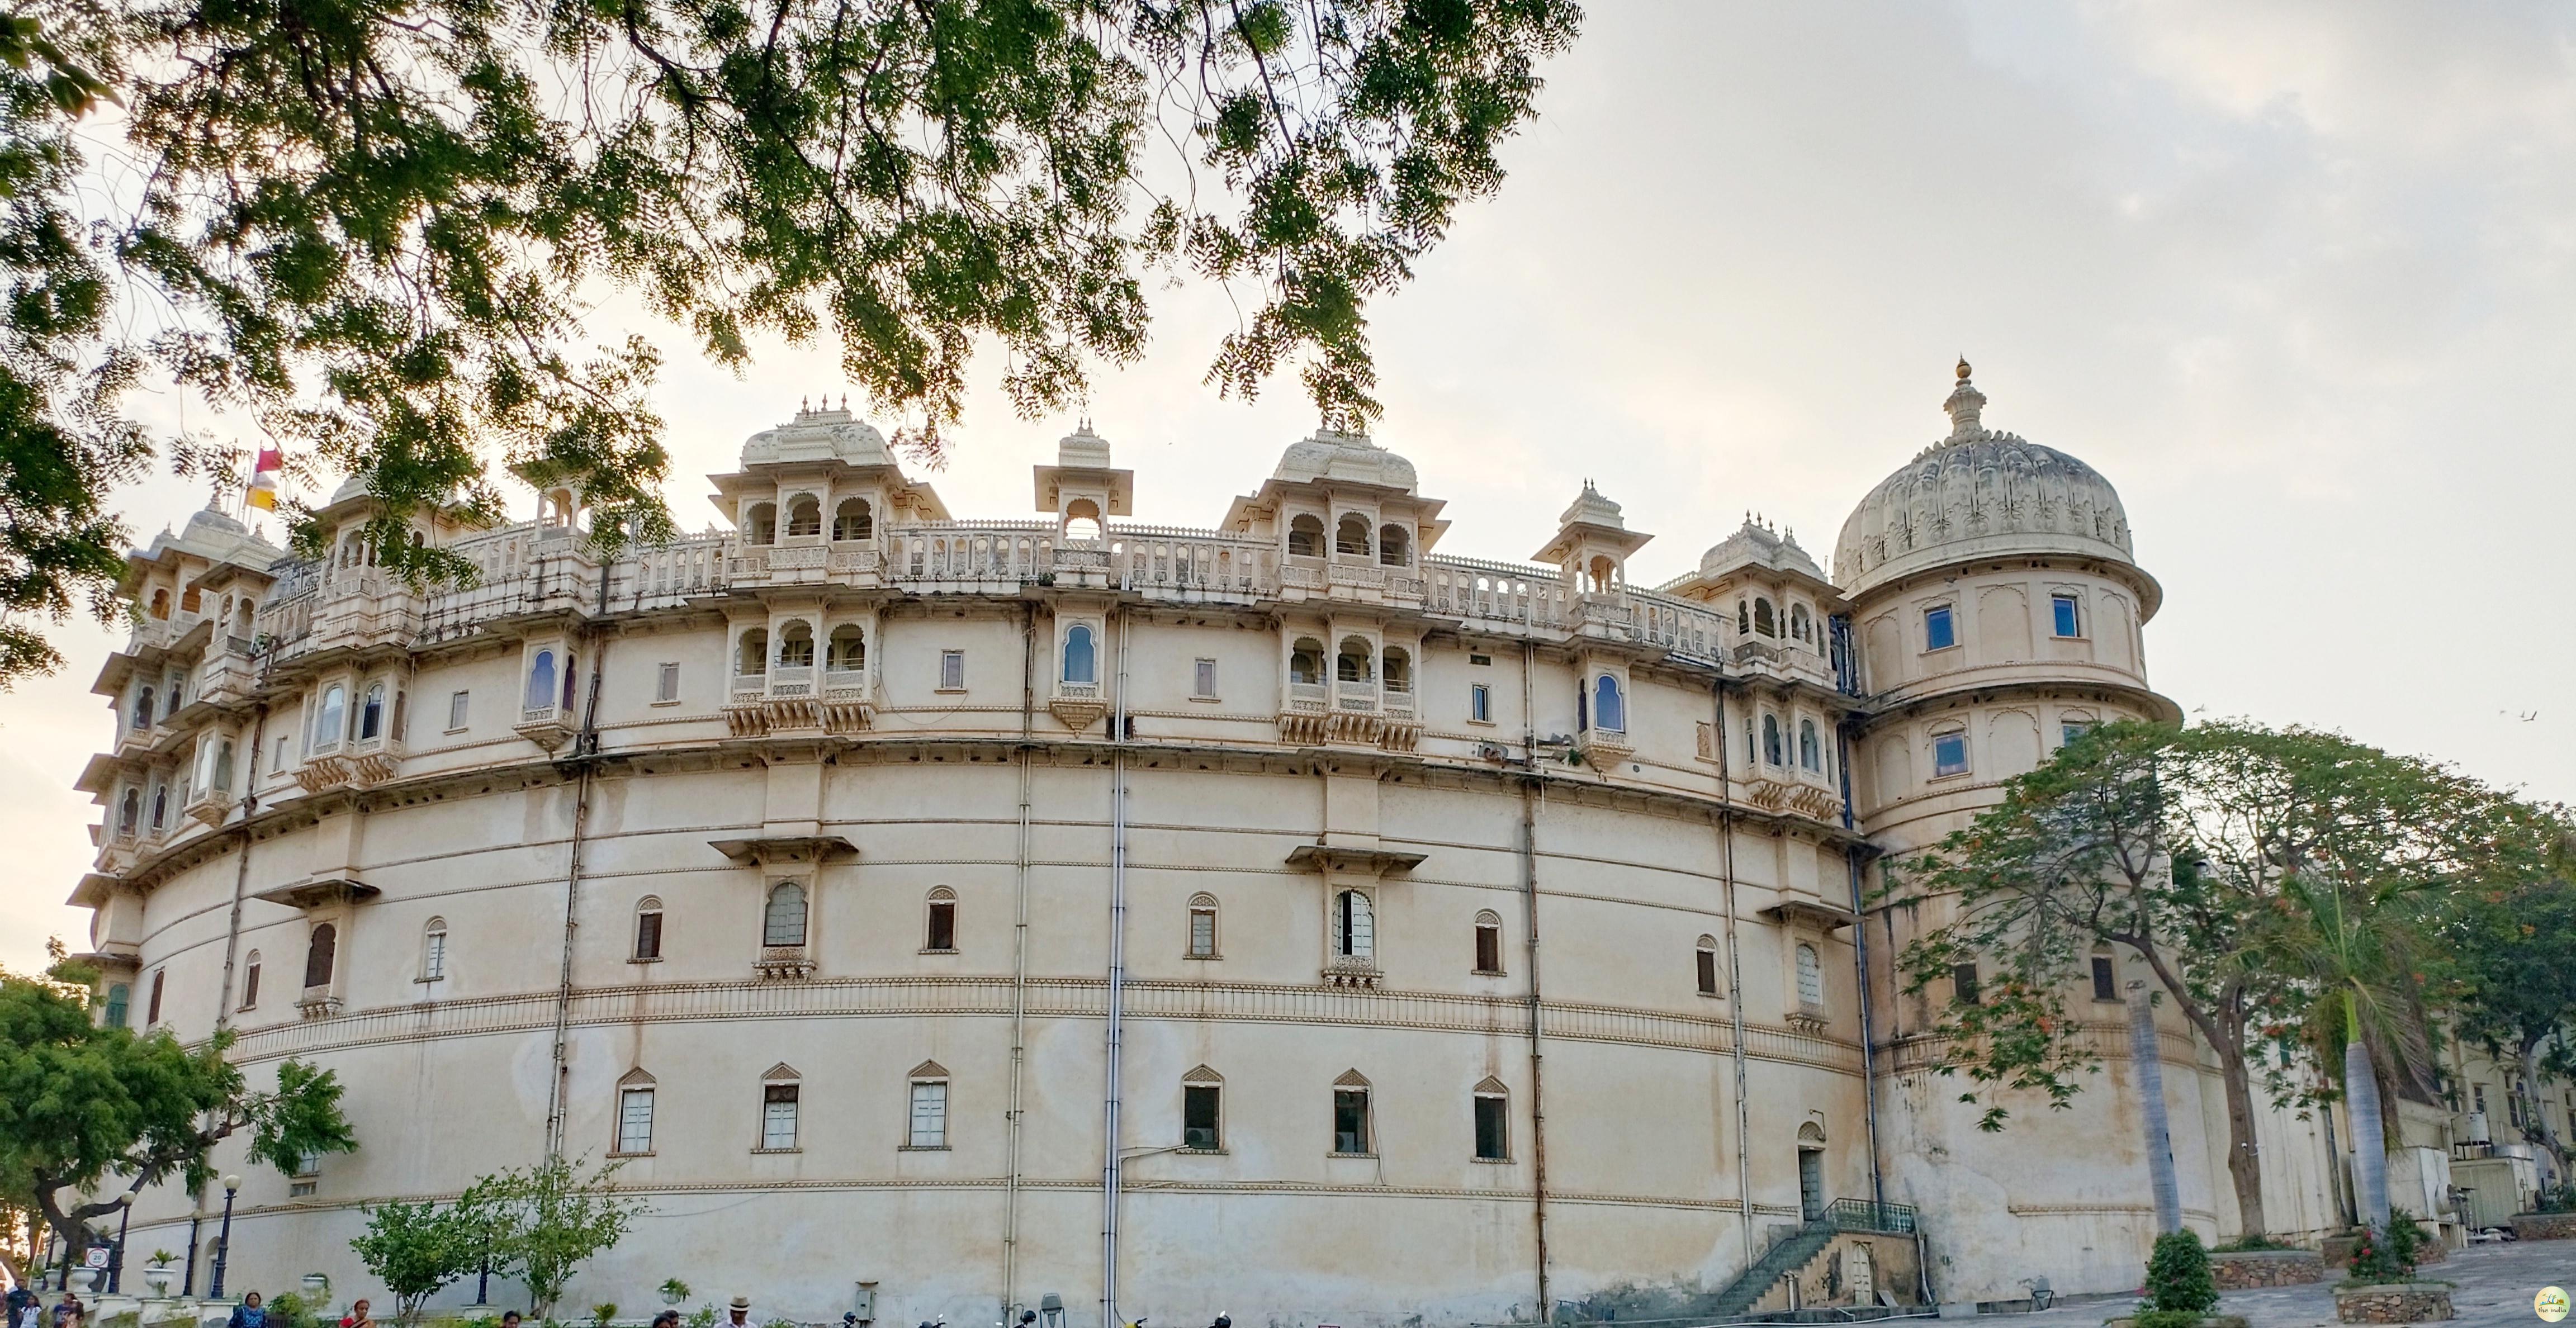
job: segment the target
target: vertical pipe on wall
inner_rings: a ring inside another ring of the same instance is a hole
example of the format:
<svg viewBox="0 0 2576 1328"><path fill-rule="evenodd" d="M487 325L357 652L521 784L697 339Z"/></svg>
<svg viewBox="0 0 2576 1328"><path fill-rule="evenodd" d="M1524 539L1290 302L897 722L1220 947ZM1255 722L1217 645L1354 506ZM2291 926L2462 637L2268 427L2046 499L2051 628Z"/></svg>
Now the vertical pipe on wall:
<svg viewBox="0 0 2576 1328"><path fill-rule="evenodd" d="M1533 703L1534 643L1524 642L1523 669L1524 763L1529 773L1521 788L1522 816L1521 837L1527 941L1533 1180L1533 1209L1538 1319L1545 1323L1553 1320L1548 1244L1543 1061L1543 1007L1540 969L1541 941L1538 870L1535 843L1536 805L1542 787L1537 773Z"/></svg>
<svg viewBox="0 0 2576 1328"><path fill-rule="evenodd" d="M1735 1090L1736 1138L1740 1225L1747 1270L1756 1259L1749 1157L1749 1122L1747 1050L1742 1000L1734 857L1734 805L1731 770L1731 742L1727 728L1722 679L1712 679L1712 699L1720 776L1719 808L1722 898L1728 966L1728 997Z"/></svg>
<svg viewBox="0 0 2576 1328"><path fill-rule="evenodd" d="M1016 754L1018 791L1011 1041L1006 1129L1006 1176L1001 1307L1001 1321L1008 1325L1015 1302L1021 1162L1028 942L1031 791L1031 752L1034 708L1035 606L1024 608L1023 637L1023 699L1020 740Z"/></svg>
<svg viewBox="0 0 2576 1328"><path fill-rule="evenodd" d="M1863 893L1862 848L1855 842L1845 848L1854 944L1862 1057L1862 1077L1871 1197L1873 1203L1885 1204L1876 1097L1873 1039L1873 1012ZM1847 833L1857 834L1850 773L1850 745L1848 731L1842 723L1835 724L1836 752L1842 806L1841 821Z"/></svg>
<svg viewBox="0 0 2576 1328"><path fill-rule="evenodd" d="M1124 621L1118 623L1117 691L1113 701L1111 810L1112 822L1109 963L1107 979L1106 1090L1104 1105L1104 1153L1102 1243L1102 1288L1103 1328L1121 1328L1117 1305L1119 1199L1121 1183L1121 1126L1123 1050L1123 1009L1126 847L1126 733L1127 631Z"/></svg>
<svg viewBox="0 0 2576 1328"><path fill-rule="evenodd" d="M228 919L224 965L214 1026L219 1032L228 1026L235 1003L234 994L238 950L253 837L250 825L258 810L259 753L264 740L268 707L262 702L256 711L249 758L246 762L247 790L242 801L235 885ZM191 1251L191 1267L195 1256Z"/></svg>
<svg viewBox="0 0 2576 1328"><path fill-rule="evenodd" d="M595 631L585 638L592 666L580 729L574 743L573 761L577 766L573 823L568 850L564 924L551 1052L552 1060L546 1128L546 1156L550 1160L562 1154L568 1105L567 1097L569 1008L573 985L577 910L592 779L598 753L596 715L602 684L606 638ZM604 618L608 600L610 567L600 566L597 613Z"/></svg>

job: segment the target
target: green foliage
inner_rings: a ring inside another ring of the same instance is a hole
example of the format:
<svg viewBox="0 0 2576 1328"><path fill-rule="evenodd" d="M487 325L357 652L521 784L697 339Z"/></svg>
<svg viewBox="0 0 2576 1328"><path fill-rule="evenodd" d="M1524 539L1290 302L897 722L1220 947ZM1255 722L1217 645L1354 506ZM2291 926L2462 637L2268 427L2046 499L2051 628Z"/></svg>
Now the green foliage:
<svg viewBox="0 0 2576 1328"><path fill-rule="evenodd" d="M2132 1328L2195 1328L2206 1315L2195 1311L2165 1310L2142 1310L2133 1315L2131 1320Z"/></svg>
<svg viewBox="0 0 2576 1328"><path fill-rule="evenodd" d="M2144 1306L2145 1311L2191 1315L2196 1318L2214 1311L2219 1302L2208 1252L2197 1233L2187 1229L2158 1235L2147 1268Z"/></svg>
<svg viewBox="0 0 2576 1328"><path fill-rule="evenodd" d="M483 1227L471 1210L453 1206L443 1210L429 1203L411 1204L392 1203L368 1210L368 1230L351 1241L351 1248L396 1300L395 1318L402 1323L417 1323L422 1304L438 1290L478 1268L483 1249Z"/></svg>
<svg viewBox="0 0 2576 1328"><path fill-rule="evenodd" d="M148 1262L154 1265L165 1265L176 1261L178 1256L164 1249L155 1249L149 1258Z"/></svg>
<svg viewBox="0 0 2576 1328"><path fill-rule="evenodd" d="M535 1165L483 1177L467 1190L458 1203L486 1235L494 1269L516 1276L529 1290L535 1315L548 1319L563 1290L582 1263L617 1244L648 1205L616 1194L611 1181L622 1164L611 1162L585 1175L582 1164L559 1156Z"/></svg>
<svg viewBox="0 0 2576 1328"><path fill-rule="evenodd" d="M335 1328L336 1320L327 1318L308 1303L301 1292L286 1292L265 1300L270 1328Z"/></svg>
<svg viewBox="0 0 2576 1328"><path fill-rule="evenodd" d="M304 1153L349 1151L355 1140L337 1108L339 1086L334 1075L298 1061L284 1062L274 1091L252 1090L225 1054L231 1036L221 1033L191 1051L163 1032L140 1037L129 1030L95 1027L83 1000L53 984L0 974L0 1192L30 1198L53 1230L77 1246L86 1240L86 1222L114 1211L118 1197L171 1179L194 1189L212 1179L209 1151L224 1138L248 1130L254 1155L291 1170ZM94 1192L94 1200L64 1207L65 1190ZM111 1193L96 1189L111 1173L121 1178Z"/></svg>
<svg viewBox="0 0 2576 1328"><path fill-rule="evenodd" d="M692 1294L692 1288L683 1280L675 1276L665 1280L656 1290L673 1304L686 1299Z"/></svg>
<svg viewBox="0 0 2576 1328"><path fill-rule="evenodd" d="M613 1302L595 1304L591 1309L593 1328L609 1328L609 1324L615 1317L619 1307Z"/></svg>
<svg viewBox="0 0 2576 1328"><path fill-rule="evenodd" d="M713 1328L720 1316L716 1307L711 1304L701 1306L686 1318L687 1328Z"/></svg>
<svg viewBox="0 0 2576 1328"><path fill-rule="evenodd" d="M2212 1247L2212 1253L2230 1253L2295 1250L2301 1247L2275 1237L2260 1233L2251 1233Z"/></svg>
<svg viewBox="0 0 2576 1328"><path fill-rule="evenodd" d="M2364 1285L2393 1283L2414 1280L2423 1237L2414 1220L2401 1210L2393 1211L2385 1231L2365 1226L2360 1232L2349 1265L2351 1283Z"/></svg>
<svg viewBox="0 0 2576 1328"><path fill-rule="evenodd" d="M477 0L35 0L0 32L0 261L12 267L1 397L0 611L61 613L78 590L106 605L122 535L99 500L148 456L150 439L115 410L142 364L296 449L291 468L349 471L386 505L371 529L384 561L409 578L471 577L468 563L402 538L408 518L435 509L471 523L498 515L491 463L587 492L603 543L672 533L658 490L669 465L650 395L661 351L637 337L603 345L588 317L602 293L628 291L684 327L716 362L741 367L756 337L835 341L846 376L909 423L897 440L935 458L961 412L975 349L1003 351L1002 388L1030 418L1083 400L1093 366L1135 362L1148 340L1148 276L1222 283L1246 314L1215 350L1206 380L1248 397L1291 360L1328 423L1357 430L1379 414L1365 311L1445 235L1460 205L1500 187L1499 145L1535 114L1538 62L1571 43L1582 15L1572 0L1346 0L1104 4L1094 0L665 0L497 6ZM124 109L102 132L142 196L85 243L73 123L110 93ZM39 634L0 634L0 678L56 662ZM229 467L205 439L163 439L183 470ZM331 534L305 521L295 541L310 551Z"/></svg>
<svg viewBox="0 0 2576 1328"><path fill-rule="evenodd" d="M2497 835L2499 869L2475 888L2452 891L2445 900L2438 948L2430 957L2435 985L2461 1037L2483 1047L2500 1066L2509 1066L2525 1101L2541 1101L2543 1074L2576 1077L2576 1064L2568 1064L2559 1030L2576 1022L2576 966L2565 959L2576 952L2576 825L2564 807L2514 807L2504 808ZM2528 1111L2521 1127L2524 1137L2563 1159L2568 1145L2553 1132L2546 1111Z"/></svg>

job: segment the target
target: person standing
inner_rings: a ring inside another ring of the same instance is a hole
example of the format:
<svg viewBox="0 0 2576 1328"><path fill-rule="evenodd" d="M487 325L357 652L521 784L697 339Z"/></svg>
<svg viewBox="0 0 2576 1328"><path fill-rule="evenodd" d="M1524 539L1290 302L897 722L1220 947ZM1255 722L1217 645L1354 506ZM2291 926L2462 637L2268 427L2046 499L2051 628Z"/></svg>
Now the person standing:
<svg viewBox="0 0 2576 1328"><path fill-rule="evenodd" d="M748 1315L751 1304L746 1296L736 1295L730 1300L726 1328L748 1328Z"/></svg>
<svg viewBox="0 0 2576 1328"><path fill-rule="evenodd" d="M241 1303L233 1309L227 1322L226 1328L268 1328L268 1312L264 1306L261 1294L254 1290L245 1293Z"/></svg>
<svg viewBox="0 0 2576 1328"><path fill-rule="evenodd" d="M67 1287L63 1292L61 1300L53 1307L51 1319L52 1328L81 1328L86 1313L85 1308L74 1292Z"/></svg>
<svg viewBox="0 0 2576 1328"><path fill-rule="evenodd" d="M344 1316L339 1322L339 1328L378 1328L370 1313L371 1301L364 1298L355 1301L349 1314Z"/></svg>

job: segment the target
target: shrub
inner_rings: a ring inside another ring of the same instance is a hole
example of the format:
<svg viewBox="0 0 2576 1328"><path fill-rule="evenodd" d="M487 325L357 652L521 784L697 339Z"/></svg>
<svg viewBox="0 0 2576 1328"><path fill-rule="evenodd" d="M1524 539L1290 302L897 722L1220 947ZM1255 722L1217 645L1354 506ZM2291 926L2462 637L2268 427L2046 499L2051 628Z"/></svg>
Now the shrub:
<svg viewBox="0 0 2576 1328"><path fill-rule="evenodd" d="M2392 1210L2388 1227L2385 1232L2364 1228L2357 1241L2349 1266L2352 1282L2358 1284L2383 1284L2413 1280L2423 1237L2413 1218L2402 1210Z"/></svg>
<svg viewBox="0 0 2576 1328"><path fill-rule="evenodd" d="M2147 1268L2145 1311L2183 1314L2195 1319L2214 1310L2218 1304L2218 1295L2206 1248L2197 1234L2187 1229L2158 1236Z"/></svg>
<svg viewBox="0 0 2576 1328"><path fill-rule="evenodd" d="M2295 1250L2301 1247L2268 1234L2251 1233L2229 1242L2212 1247L2212 1253L2228 1253Z"/></svg>
<svg viewBox="0 0 2576 1328"><path fill-rule="evenodd" d="M2196 1328L2203 1314L2185 1311L2145 1310L2137 1313L2132 1320L2133 1328Z"/></svg>
<svg viewBox="0 0 2576 1328"><path fill-rule="evenodd" d="M2570 1180L2541 1190L2538 1195L2534 1211L2541 1213L2557 1213L2576 1212L2576 1180Z"/></svg>
<svg viewBox="0 0 2576 1328"><path fill-rule="evenodd" d="M593 1305L591 1313L594 1328L608 1328L618 1311L618 1306L612 1302Z"/></svg>

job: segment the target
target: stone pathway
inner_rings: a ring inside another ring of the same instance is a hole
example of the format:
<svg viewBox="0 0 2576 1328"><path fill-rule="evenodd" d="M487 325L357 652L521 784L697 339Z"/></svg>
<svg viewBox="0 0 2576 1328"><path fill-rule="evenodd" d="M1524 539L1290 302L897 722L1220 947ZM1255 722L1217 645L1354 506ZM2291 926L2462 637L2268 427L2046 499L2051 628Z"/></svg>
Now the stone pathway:
<svg viewBox="0 0 2576 1328"><path fill-rule="evenodd" d="M2553 1284L2576 1294L2576 1241L2537 1241L2472 1246L2425 1270L2425 1275L2453 1282L2454 1323L2466 1328L2543 1328L2532 1307L2537 1290ZM2308 1285L2227 1292L2222 1295L2222 1312L2246 1317L2254 1328L2308 1328L2337 1324L2330 1281ZM1980 1315L1995 1328L2088 1328L2132 1308L2135 1301L2117 1297L2064 1305L2043 1313L2002 1319ZM2576 1317L2569 1318L2561 1328L2576 1328Z"/></svg>

